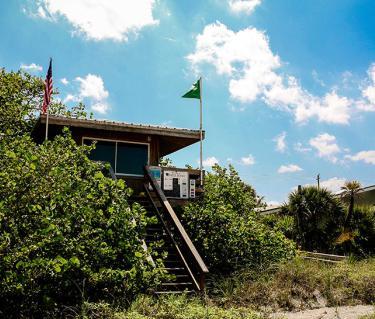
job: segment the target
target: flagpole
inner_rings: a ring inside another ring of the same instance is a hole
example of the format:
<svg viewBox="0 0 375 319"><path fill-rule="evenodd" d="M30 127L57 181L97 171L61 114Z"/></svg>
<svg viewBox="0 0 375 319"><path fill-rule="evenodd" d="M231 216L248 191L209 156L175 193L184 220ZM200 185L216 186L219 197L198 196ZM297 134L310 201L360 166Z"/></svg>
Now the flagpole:
<svg viewBox="0 0 375 319"><path fill-rule="evenodd" d="M47 107L46 120L46 124L45 137L45 141L49 140L48 139L48 129L49 113L49 107Z"/></svg>
<svg viewBox="0 0 375 319"><path fill-rule="evenodd" d="M200 89L200 168L201 182L202 187L203 185L203 145L203 128L202 121L203 123L202 114L202 78L201 76L199 81Z"/></svg>
<svg viewBox="0 0 375 319"><path fill-rule="evenodd" d="M45 83L44 98L44 102L45 104L46 102L46 124L45 137L45 141L49 140L48 139L48 135L49 115L49 107L52 91L52 58L50 58L49 68L48 69L46 78ZM51 90L50 88L50 81L51 82ZM45 105L43 103L43 108L44 106ZM47 92L48 90L48 94Z"/></svg>

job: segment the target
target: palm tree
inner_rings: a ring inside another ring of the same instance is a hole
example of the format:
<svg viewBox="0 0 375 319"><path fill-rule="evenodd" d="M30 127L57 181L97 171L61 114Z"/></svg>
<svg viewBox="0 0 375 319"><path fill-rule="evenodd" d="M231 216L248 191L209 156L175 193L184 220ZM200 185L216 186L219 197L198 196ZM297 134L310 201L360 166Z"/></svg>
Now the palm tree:
<svg viewBox="0 0 375 319"><path fill-rule="evenodd" d="M329 252L341 229L339 226L343 225L344 221L344 212L343 207L340 202L331 192L324 188L319 189L314 186L305 186L299 190L292 192L289 196L287 205L284 208L286 213L293 216L296 229L296 241L301 245L303 249L310 250L317 250L321 252Z"/></svg>
<svg viewBox="0 0 375 319"><path fill-rule="evenodd" d="M341 188L343 191L341 195L342 197L347 198L349 197L349 201L348 212L345 222L345 227L349 225L352 218L354 209L355 195L359 192L362 187L361 183L358 181L354 180L352 181L346 181L344 185Z"/></svg>
<svg viewBox="0 0 375 319"><path fill-rule="evenodd" d="M339 244L350 241L351 240L355 237L355 234L349 229L353 215L354 210L355 196L361 189L362 187L361 183L358 181L355 180L351 181L346 181L344 185L344 186L341 187L342 193L341 192L341 197L346 199L349 198L349 202L348 211L344 224L343 230L339 237L337 238L336 243Z"/></svg>

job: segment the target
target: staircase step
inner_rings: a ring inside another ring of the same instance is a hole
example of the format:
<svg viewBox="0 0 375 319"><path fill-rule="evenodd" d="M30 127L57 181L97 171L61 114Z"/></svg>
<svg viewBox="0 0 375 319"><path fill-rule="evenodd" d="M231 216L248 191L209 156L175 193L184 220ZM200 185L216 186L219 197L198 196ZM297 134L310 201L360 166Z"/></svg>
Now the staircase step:
<svg viewBox="0 0 375 319"><path fill-rule="evenodd" d="M158 216L154 206L148 197L139 197L135 196L131 198L130 203L138 203L145 209L147 217L156 217L156 223L147 226L144 238L146 245L151 246L156 243L158 247L153 247L153 251L158 253L157 259L161 256L166 256L162 270L171 276L167 277L165 281L160 284L155 294L170 294L193 293L196 288L175 246L173 241L169 236ZM169 230L173 235L174 228L169 225L167 226L171 228Z"/></svg>

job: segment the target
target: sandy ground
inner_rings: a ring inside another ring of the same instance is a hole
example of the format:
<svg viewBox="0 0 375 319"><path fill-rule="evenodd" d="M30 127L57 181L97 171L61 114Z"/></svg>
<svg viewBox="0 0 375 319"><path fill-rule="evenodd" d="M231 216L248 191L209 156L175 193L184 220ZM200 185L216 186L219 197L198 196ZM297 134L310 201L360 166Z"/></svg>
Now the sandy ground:
<svg viewBox="0 0 375 319"><path fill-rule="evenodd" d="M312 310L308 310L299 312L283 312L275 313L270 317L276 319L276 318L299 319L357 319L362 316L371 314L375 312L375 306L365 306L361 305L359 306L355 306L331 307L326 307Z"/></svg>

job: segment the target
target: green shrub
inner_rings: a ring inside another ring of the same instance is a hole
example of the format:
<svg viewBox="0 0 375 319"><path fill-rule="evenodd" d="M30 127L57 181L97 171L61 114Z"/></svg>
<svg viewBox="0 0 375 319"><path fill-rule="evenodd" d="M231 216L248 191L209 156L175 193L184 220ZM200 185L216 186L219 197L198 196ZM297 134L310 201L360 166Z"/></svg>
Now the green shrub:
<svg viewBox="0 0 375 319"><path fill-rule="evenodd" d="M77 146L68 133L37 146L28 136L13 137L3 136L0 141L0 316L12 317L27 316L40 317L60 313L63 307L79 307L82 300L117 300L122 302L131 301L138 292L143 291L158 280L159 274L149 263L141 241L148 221L142 208L138 205L129 206L127 200L132 192L121 179L117 181L105 177L102 172L102 166L89 160L87 156L90 148L83 146Z"/></svg>
<svg viewBox="0 0 375 319"><path fill-rule="evenodd" d="M323 188L319 189L314 186L307 186L298 191L294 191L289 195L288 202L283 208L283 213L294 217L294 237L298 244L305 250L327 252L332 251L335 247L335 242L342 230L345 219L344 207L336 197L329 191Z"/></svg>
<svg viewBox="0 0 375 319"><path fill-rule="evenodd" d="M294 218L295 217L287 215L271 214L267 214L269 215L261 216L261 218L262 222L274 229L280 231L288 238L294 239L296 236L296 231L295 227Z"/></svg>
<svg viewBox="0 0 375 319"><path fill-rule="evenodd" d="M294 244L290 241L279 231L273 230L257 219L253 209L261 203L253 188L242 181L232 166L228 170L217 165L213 167L213 172L208 174L205 179L205 193L203 198L196 202L188 204L182 213L182 219L192 239L213 273L227 273L243 267L266 265L293 256L295 251Z"/></svg>
<svg viewBox="0 0 375 319"><path fill-rule="evenodd" d="M358 256L362 257L366 257L375 255L375 207L365 206L354 206L353 216L350 222L349 227L353 233L353 237L350 242L344 244L340 247L338 247L339 251L349 252Z"/></svg>

